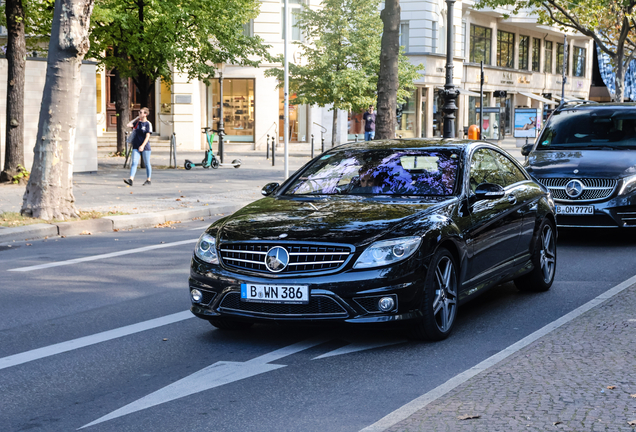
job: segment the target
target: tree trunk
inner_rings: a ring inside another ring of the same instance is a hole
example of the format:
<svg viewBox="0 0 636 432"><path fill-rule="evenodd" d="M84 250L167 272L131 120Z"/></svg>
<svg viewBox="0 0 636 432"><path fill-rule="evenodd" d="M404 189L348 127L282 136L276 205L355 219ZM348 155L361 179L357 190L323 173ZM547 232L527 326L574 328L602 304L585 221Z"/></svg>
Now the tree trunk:
<svg viewBox="0 0 636 432"><path fill-rule="evenodd" d="M115 98L115 104L117 116L117 153L124 154L125 147L126 131L131 132L126 126L130 118L130 106L129 79L121 74L119 70L115 69L113 79L111 82Z"/></svg>
<svg viewBox="0 0 636 432"><path fill-rule="evenodd" d="M381 12L381 16L384 26L381 43L380 66L380 70L378 80L378 95L376 129L376 139L390 139L395 138L395 130L397 122L396 115L397 104L398 76L399 36L400 13L401 11L399 0L386 0L385 5L385 9Z"/></svg>
<svg viewBox="0 0 636 432"><path fill-rule="evenodd" d="M334 107L333 113L332 130L332 138L331 143L332 141L332 147L339 144L337 140L337 133L338 115L338 111L339 110Z"/></svg>
<svg viewBox="0 0 636 432"><path fill-rule="evenodd" d="M5 10L7 22L7 49L6 54L8 70L7 84L6 113L5 154L4 168L0 176L0 182L10 182L18 172L18 165L24 166L24 97L26 54L24 19L25 17L22 0L6 0Z"/></svg>
<svg viewBox="0 0 636 432"><path fill-rule="evenodd" d="M48 53L46 78L39 118L37 140L35 144L34 160L21 211L23 215L46 220L77 217L73 193L73 156L81 83L80 66L89 46L88 32L94 0L56 0Z"/></svg>

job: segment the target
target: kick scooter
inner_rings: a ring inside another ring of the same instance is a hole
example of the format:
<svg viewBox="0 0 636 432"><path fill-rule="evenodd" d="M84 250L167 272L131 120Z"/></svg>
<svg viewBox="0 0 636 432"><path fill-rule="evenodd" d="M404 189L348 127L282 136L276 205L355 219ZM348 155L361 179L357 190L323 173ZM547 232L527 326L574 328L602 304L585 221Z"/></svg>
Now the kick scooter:
<svg viewBox="0 0 636 432"><path fill-rule="evenodd" d="M206 140L208 145L208 150L205 151L205 156L201 163L194 163L186 159L184 165L185 170L189 170L193 167L197 166L201 166L205 169L211 168L216 169L220 166L232 166L235 168L239 168L241 164L241 159L236 159L229 163L220 163L218 159L214 156L212 145L214 137L214 130L209 127L202 128L203 132L206 136Z"/></svg>

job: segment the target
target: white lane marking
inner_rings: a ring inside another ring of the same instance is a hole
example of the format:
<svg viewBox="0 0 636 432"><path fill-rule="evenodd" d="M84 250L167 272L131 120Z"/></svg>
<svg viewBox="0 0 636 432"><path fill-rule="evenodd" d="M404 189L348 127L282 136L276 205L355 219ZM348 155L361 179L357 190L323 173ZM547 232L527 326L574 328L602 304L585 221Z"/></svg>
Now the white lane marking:
<svg viewBox="0 0 636 432"><path fill-rule="evenodd" d="M211 221L210 224L206 224L208 225L192 228L187 229L189 230L198 230L203 231L207 229L212 223Z"/></svg>
<svg viewBox="0 0 636 432"><path fill-rule="evenodd" d="M181 312L142 322L99 333L84 337L13 355L6 357L0 359L0 370L7 368L69 351L140 332L192 318L195 316L189 311Z"/></svg>
<svg viewBox="0 0 636 432"><path fill-rule="evenodd" d="M167 402L247 378L284 367L286 365L273 365L268 363L321 344L329 340L323 337L318 337L302 341L255 358L246 362L235 362L221 361L213 364L140 399L110 413L94 421L79 428L78 430Z"/></svg>
<svg viewBox="0 0 636 432"><path fill-rule="evenodd" d="M314 358L313 360L326 358L334 356L347 354L360 351L378 348L391 345L399 344L408 342L405 340L375 340L377 341L361 342L354 342L333 351L326 353Z"/></svg>
<svg viewBox="0 0 636 432"><path fill-rule="evenodd" d="M199 239L191 239L186 240L149 246L109 253L90 256L63 261L52 262L38 265L31 266L12 269L6 271L20 272L24 272L54 267L69 265L83 262L99 260L109 258L131 254L152 250L193 243L194 243Z"/></svg>
<svg viewBox="0 0 636 432"><path fill-rule="evenodd" d="M377 422L361 430L360 432L381 432L407 418L478 374L488 369L513 354L553 331L613 297L636 283L636 275L603 293L576 309L538 330L471 368L457 375L438 387L419 397L384 417Z"/></svg>

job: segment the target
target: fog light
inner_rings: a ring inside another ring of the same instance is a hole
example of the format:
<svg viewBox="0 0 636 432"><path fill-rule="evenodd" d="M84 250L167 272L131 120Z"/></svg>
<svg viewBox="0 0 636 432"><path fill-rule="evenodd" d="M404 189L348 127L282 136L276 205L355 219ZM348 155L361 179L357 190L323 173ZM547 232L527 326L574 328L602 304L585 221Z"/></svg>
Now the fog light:
<svg viewBox="0 0 636 432"><path fill-rule="evenodd" d="M196 303L200 302L202 298L202 294L199 290L195 289L192 289L191 292L191 296L192 302Z"/></svg>
<svg viewBox="0 0 636 432"><path fill-rule="evenodd" d="M395 300L391 297L382 297L378 302L378 306L381 311L383 312L387 312L393 309L395 305Z"/></svg>

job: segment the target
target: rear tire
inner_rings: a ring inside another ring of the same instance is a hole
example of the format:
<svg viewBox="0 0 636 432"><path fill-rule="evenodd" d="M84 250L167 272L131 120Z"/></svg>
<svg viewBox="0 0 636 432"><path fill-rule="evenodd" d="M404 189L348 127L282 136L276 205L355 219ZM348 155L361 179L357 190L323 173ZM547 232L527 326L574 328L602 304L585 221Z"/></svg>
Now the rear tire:
<svg viewBox="0 0 636 432"><path fill-rule="evenodd" d="M220 163L219 163L218 159L214 158L211 163L211 167L214 169L216 169L218 168Z"/></svg>
<svg viewBox="0 0 636 432"><path fill-rule="evenodd" d="M219 329L224 330L236 331L241 330L245 330L253 326L253 323L241 321L230 320L222 318L210 318L209 321L211 325Z"/></svg>
<svg viewBox="0 0 636 432"><path fill-rule="evenodd" d="M457 314L458 298L458 269L453 256L446 248L440 248L433 257L426 276L421 309L423 316L418 319L411 330L412 337L420 340L439 341L448 337L452 330Z"/></svg>
<svg viewBox="0 0 636 432"><path fill-rule="evenodd" d="M240 159L236 159L232 161L232 163L234 167L234 168L238 168L240 167L242 162L241 161Z"/></svg>
<svg viewBox="0 0 636 432"><path fill-rule="evenodd" d="M187 160L186 160L184 164L184 168L187 170L190 170L192 167L192 162L191 162Z"/></svg>
<svg viewBox="0 0 636 432"><path fill-rule="evenodd" d="M556 260L557 256L556 241L556 231L552 222L548 219L544 219L539 229L538 235L533 246L532 258L531 259L534 267L532 271L514 280L515 285L519 291L528 292L543 292L549 290L553 283L556 269Z"/></svg>

